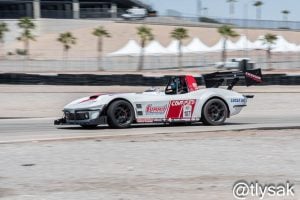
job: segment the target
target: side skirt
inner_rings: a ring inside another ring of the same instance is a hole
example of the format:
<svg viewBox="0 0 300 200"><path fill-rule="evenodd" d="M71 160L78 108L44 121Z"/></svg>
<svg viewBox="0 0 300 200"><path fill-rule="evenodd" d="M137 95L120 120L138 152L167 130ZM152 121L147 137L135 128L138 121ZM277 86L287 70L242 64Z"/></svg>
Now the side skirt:
<svg viewBox="0 0 300 200"><path fill-rule="evenodd" d="M200 120L200 118L183 119L160 119L144 118L138 118L137 120L136 118L136 123L175 123L192 122L199 122Z"/></svg>

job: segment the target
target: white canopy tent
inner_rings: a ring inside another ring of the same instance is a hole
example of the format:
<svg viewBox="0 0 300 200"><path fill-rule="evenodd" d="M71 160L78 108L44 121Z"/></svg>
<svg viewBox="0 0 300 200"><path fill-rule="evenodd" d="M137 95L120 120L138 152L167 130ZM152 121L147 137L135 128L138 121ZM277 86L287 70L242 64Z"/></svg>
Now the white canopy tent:
<svg viewBox="0 0 300 200"><path fill-rule="evenodd" d="M211 53L212 52L215 52L222 51L224 46L224 40L226 39L222 38L215 44L215 45L210 48ZM226 42L226 49L229 50L237 50L238 48L232 41L228 39Z"/></svg>
<svg viewBox="0 0 300 200"><path fill-rule="evenodd" d="M263 43L265 42L263 40L264 36L259 36L257 40L253 43L254 45L254 49L261 50L263 50L267 49L267 45ZM272 46L274 46L273 44Z"/></svg>
<svg viewBox="0 0 300 200"><path fill-rule="evenodd" d="M295 52L300 50L299 46L296 45L296 44L288 42L283 36L277 36L278 39L276 40L274 44L271 45L272 52ZM254 43L255 50L256 49L266 50L268 47L268 45L264 43L263 38L265 37L263 36L259 36L257 40Z"/></svg>
<svg viewBox="0 0 300 200"><path fill-rule="evenodd" d="M135 56L139 55L141 51L141 48L138 43L134 40L129 40L127 44L125 46L118 50L108 55L111 56L126 56L130 55Z"/></svg>
<svg viewBox="0 0 300 200"><path fill-rule="evenodd" d="M179 41L177 40L171 40L173 41L169 44L167 48L166 48L169 53L174 54L178 54L179 52ZM189 52L187 48L183 45L182 46L182 51L183 53L187 53Z"/></svg>
<svg viewBox="0 0 300 200"><path fill-rule="evenodd" d="M248 38L244 35L241 35L241 36L237 42L236 41L235 45L238 51L239 50L251 50L255 49L255 47L254 43L247 39Z"/></svg>
<svg viewBox="0 0 300 200"><path fill-rule="evenodd" d="M226 49L230 51L247 50L266 50L269 46L263 42L264 36L259 36L255 42L251 42L245 35L242 35L236 43L232 42L231 40L227 40L226 45ZM218 52L223 50L224 38L221 38L214 46L210 47L205 44L198 38L194 38L187 46L182 45L182 53L186 54L189 53L214 52ZM144 51L145 55L159 55L174 54L178 54L179 48L179 41L173 40L166 49L164 46L163 46L157 41L152 41L145 47ZM288 42L284 37L278 35L278 39L275 42L271 47L273 52L300 52L300 46L293 43ZM138 56L141 52L141 48L138 43L134 40L129 40L125 46L118 50L108 55L111 56Z"/></svg>
<svg viewBox="0 0 300 200"><path fill-rule="evenodd" d="M209 52L210 50L210 48L206 45L198 38L194 38L186 47L187 54L188 53L194 53L205 52Z"/></svg>
<svg viewBox="0 0 300 200"><path fill-rule="evenodd" d="M145 47L144 51L145 55L149 55L164 54L170 54L170 52L157 41L152 41Z"/></svg>
<svg viewBox="0 0 300 200"><path fill-rule="evenodd" d="M272 52L294 52L299 51L299 49L297 45L293 43L288 42L285 38L281 36L277 36L278 39L277 39L274 49L273 48Z"/></svg>

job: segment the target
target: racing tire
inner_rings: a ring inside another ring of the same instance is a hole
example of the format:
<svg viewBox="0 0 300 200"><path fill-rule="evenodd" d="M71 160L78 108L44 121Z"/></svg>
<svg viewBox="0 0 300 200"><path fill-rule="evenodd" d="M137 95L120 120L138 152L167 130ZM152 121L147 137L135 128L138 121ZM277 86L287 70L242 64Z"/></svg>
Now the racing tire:
<svg viewBox="0 0 300 200"><path fill-rule="evenodd" d="M206 102L203 108L202 113L202 117L201 121L206 125L216 126L224 124L229 112L226 104L223 100L215 98L213 98Z"/></svg>
<svg viewBox="0 0 300 200"><path fill-rule="evenodd" d="M128 102L124 100L116 100L118 101L114 101L109 107L107 111L107 119L108 125L112 128L122 129L123 128L129 128L133 122L135 117L134 114L134 110L131 104Z"/></svg>
<svg viewBox="0 0 300 200"><path fill-rule="evenodd" d="M82 128L87 129L94 129L99 125L80 125Z"/></svg>

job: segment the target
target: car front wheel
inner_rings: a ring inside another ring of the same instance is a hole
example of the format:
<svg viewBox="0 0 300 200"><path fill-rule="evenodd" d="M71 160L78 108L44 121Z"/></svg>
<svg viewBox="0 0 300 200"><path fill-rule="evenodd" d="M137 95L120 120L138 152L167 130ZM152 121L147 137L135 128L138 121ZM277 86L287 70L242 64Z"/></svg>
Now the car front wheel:
<svg viewBox="0 0 300 200"><path fill-rule="evenodd" d="M228 115L228 109L225 103L225 102L220 99L214 98L215 99L211 99L204 105L202 113L202 122L206 125L211 125L215 126L224 124L225 121Z"/></svg>
<svg viewBox="0 0 300 200"><path fill-rule="evenodd" d="M131 104L128 102L124 100L116 100L118 101L114 101L109 107L107 111L108 123L110 127L115 128L129 128L134 120L134 110Z"/></svg>

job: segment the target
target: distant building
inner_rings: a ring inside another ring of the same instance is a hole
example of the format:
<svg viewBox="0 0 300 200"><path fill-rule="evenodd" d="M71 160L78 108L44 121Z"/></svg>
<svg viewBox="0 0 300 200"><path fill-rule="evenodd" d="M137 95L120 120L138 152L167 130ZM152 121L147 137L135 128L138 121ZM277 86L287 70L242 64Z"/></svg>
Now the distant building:
<svg viewBox="0 0 300 200"><path fill-rule="evenodd" d="M14 19L23 17L40 18L76 18L113 18L118 17L126 12L127 9L134 7L145 8L150 14L155 12L150 6L145 4L138 0L0 0L0 18L5 19Z"/></svg>

